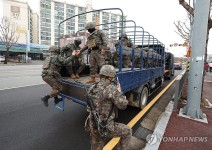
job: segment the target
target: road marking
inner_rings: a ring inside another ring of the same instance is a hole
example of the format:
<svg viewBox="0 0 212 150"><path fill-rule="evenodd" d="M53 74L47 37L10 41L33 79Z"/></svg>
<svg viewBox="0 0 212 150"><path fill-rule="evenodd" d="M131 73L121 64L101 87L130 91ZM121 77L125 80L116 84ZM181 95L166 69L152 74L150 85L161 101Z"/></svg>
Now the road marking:
<svg viewBox="0 0 212 150"><path fill-rule="evenodd" d="M43 83L32 84L30 85L26 85L14 87L12 87L0 89L0 91L6 90L19 88L33 86L38 85L47 84L43 82Z"/></svg>
<svg viewBox="0 0 212 150"><path fill-rule="evenodd" d="M2 70L1 75L2 73L6 73L17 72L21 72L19 71L21 70L9 70L8 71L4 71L4 72ZM40 69L28 70L23 70L20 71L22 71L29 72L29 71L36 72L34 71L39 72L37 71L41 72L42 72L42 69L38 68Z"/></svg>
<svg viewBox="0 0 212 150"><path fill-rule="evenodd" d="M0 83L2 79L3 80L7 80L11 78L13 79L16 78L28 78L37 77L41 77L42 79L41 75L32 75L28 76L30 75L24 76L15 76L5 77L1 77L1 74L0 77Z"/></svg>
<svg viewBox="0 0 212 150"><path fill-rule="evenodd" d="M142 110L127 124L131 129L143 116L154 104L168 89L175 81L178 77L179 75L173 79L158 95ZM112 139L104 146L103 150L112 150L116 145L119 142L120 138L121 137L117 137Z"/></svg>

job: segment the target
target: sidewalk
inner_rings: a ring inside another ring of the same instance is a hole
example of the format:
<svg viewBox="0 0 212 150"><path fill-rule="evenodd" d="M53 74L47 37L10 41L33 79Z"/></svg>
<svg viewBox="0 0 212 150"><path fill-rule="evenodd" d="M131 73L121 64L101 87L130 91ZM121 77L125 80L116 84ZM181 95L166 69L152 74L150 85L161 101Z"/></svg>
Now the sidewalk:
<svg viewBox="0 0 212 150"><path fill-rule="evenodd" d="M184 107L186 105L180 104L179 103L178 110L178 111L172 113L171 115L167 126L163 137L164 138L161 142L160 147L159 145L159 150L170 150L168 149L177 150L188 150L186 149L193 150L207 150L212 149L212 109L210 108L205 108L201 107L202 112L206 114L208 122L208 124L204 123L203 123L182 117L178 116L179 112L179 109ZM207 73L205 77L203 89L203 98L204 98L208 99L212 104L212 90L211 92L212 86L212 73ZM167 141L168 138L174 140L172 141Z"/></svg>
<svg viewBox="0 0 212 150"><path fill-rule="evenodd" d="M41 60L31 60L31 62L27 63L21 63L13 62L9 62L6 64L3 63L5 62L0 62L0 66L10 66L23 65L43 65L43 62L45 61Z"/></svg>

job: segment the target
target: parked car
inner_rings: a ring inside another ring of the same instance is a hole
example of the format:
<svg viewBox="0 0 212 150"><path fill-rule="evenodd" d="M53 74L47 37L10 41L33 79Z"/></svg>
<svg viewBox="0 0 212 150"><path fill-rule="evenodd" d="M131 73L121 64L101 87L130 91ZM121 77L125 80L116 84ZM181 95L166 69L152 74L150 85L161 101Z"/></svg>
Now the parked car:
<svg viewBox="0 0 212 150"><path fill-rule="evenodd" d="M5 57L4 56L0 56L0 62L1 62L5 61Z"/></svg>
<svg viewBox="0 0 212 150"><path fill-rule="evenodd" d="M182 70L182 64L178 62L175 62L174 65L174 69L177 70Z"/></svg>

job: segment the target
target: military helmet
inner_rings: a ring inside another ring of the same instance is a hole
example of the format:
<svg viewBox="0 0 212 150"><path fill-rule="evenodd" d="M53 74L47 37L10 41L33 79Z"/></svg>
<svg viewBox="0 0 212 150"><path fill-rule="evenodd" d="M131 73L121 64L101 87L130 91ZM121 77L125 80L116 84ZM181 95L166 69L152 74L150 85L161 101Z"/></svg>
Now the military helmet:
<svg viewBox="0 0 212 150"><path fill-rule="evenodd" d="M49 49L50 52L55 52L59 50L60 49L56 46L51 46Z"/></svg>
<svg viewBox="0 0 212 150"><path fill-rule="evenodd" d="M116 72L114 67L111 65L105 65L101 67L100 72L99 74L102 75L109 77L115 77L116 76Z"/></svg>
<svg viewBox="0 0 212 150"><path fill-rule="evenodd" d="M88 22L85 27L85 29L88 29L86 30L91 29L95 28L96 25L94 25L96 24L92 22Z"/></svg>
<svg viewBox="0 0 212 150"><path fill-rule="evenodd" d="M78 38L74 40L74 43L78 45L82 44L81 43L81 39L79 38Z"/></svg>

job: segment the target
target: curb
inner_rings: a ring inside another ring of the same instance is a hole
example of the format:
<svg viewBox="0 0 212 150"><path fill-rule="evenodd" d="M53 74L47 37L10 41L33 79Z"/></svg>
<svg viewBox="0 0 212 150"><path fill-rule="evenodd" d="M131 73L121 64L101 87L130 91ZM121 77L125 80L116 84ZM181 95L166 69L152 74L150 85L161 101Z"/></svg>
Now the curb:
<svg viewBox="0 0 212 150"><path fill-rule="evenodd" d="M147 143L144 149L145 150L155 150L159 149L160 144L161 142L167 126L173 109L174 104L173 100L172 102L171 100L166 108L165 112L162 113L158 120L159 120L156 124L154 131L152 135L148 135Z"/></svg>

